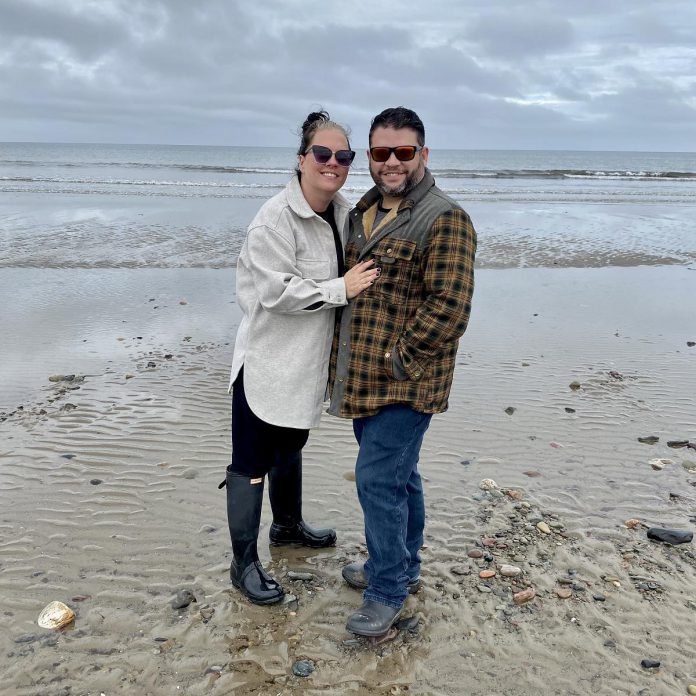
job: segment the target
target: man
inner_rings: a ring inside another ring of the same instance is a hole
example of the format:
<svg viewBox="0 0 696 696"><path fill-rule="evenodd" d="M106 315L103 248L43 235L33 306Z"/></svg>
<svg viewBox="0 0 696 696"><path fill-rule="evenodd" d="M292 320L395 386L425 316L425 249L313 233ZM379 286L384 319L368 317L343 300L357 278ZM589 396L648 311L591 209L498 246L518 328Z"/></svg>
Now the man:
<svg viewBox="0 0 696 696"><path fill-rule="evenodd" d="M427 166L428 154L423 123L416 113L404 107L388 108L373 119L369 136L368 162L375 185L350 213L350 227L346 250L346 267L372 257L381 271L373 285L345 306L335 332L330 374L331 398L329 413L352 419L359 450L356 466L356 484L363 513L369 558L365 564L354 563L344 567L343 576L350 586L364 589L362 607L348 619L347 629L359 635L378 636L386 633L399 616L408 593L418 591L425 511L421 480L417 466L421 444L433 414L445 411L452 380L458 343L467 326L473 289L473 270L477 236L469 218L461 207L437 188Z"/></svg>

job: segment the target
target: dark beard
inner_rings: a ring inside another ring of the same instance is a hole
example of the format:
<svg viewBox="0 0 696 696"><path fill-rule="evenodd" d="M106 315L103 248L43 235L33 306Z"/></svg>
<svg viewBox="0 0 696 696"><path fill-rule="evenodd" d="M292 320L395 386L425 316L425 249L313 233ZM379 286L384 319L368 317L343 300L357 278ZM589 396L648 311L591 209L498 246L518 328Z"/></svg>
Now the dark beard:
<svg viewBox="0 0 696 696"><path fill-rule="evenodd" d="M418 169L410 175L408 175L401 185L394 187L390 187L386 185L379 179L373 176L373 180L376 186L382 195L397 197L403 197L416 187L423 175Z"/></svg>

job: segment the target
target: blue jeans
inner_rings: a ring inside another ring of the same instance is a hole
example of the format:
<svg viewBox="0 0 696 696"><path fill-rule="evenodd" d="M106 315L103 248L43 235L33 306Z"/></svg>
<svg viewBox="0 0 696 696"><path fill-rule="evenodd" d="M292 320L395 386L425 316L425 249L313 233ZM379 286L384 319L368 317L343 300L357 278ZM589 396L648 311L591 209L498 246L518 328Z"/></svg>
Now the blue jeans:
<svg viewBox="0 0 696 696"><path fill-rule="evenodd" d="M353 429L360 448L356 464L356 486L364 517L365 533L369 559L364 566L369 585L363 594L364 600L371 600L395 608L401 607L406 599L408 582L420 577L420 549L422 545L425 520L425 510L421 478L417 468L422 441L432 416L418 412L404 404L394 404L382 408L376 415L353 420Z"/></svg>

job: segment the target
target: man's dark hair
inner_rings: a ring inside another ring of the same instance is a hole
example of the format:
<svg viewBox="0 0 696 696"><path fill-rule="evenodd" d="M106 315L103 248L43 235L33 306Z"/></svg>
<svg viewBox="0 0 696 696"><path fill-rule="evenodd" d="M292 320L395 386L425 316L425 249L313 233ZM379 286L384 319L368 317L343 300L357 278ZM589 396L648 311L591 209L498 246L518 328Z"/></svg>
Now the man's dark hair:
<svg viewBox="0 0 696 696"><path fill-rule="evenodd" d="M369 133L369 139L370 145L373 132L378 128L391 128L395 129L408 128L416 132L418 145L422 147L425 142L425 129L423 123L417 114L412 110L402 106L397 107L387 108L373 118Z"/></svg>

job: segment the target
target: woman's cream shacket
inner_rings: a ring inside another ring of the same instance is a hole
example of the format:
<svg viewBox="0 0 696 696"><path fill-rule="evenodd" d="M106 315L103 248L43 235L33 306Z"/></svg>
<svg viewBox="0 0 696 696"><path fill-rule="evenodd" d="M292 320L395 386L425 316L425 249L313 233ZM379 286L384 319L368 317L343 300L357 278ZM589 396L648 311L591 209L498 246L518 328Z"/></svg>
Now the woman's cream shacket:
<svg viewBox="0 0 696 696"><path fill-rule="evenodd" d="M264 204L250 225L237 265L237 302L243 314L236 338L231 372L230 389L243 365L245 394L252 411L262 420L275 425L305 429L319 426L322 404L325 398L334 321L335 308L347 304L345 282L338 274L335 242L330 225L315 213L304 198L296 175L282 191ZM344 227L350 204L338 193L333 200L337 227L344 242ZM305 309L316 303L324 303L315 309Z"/></svg>

